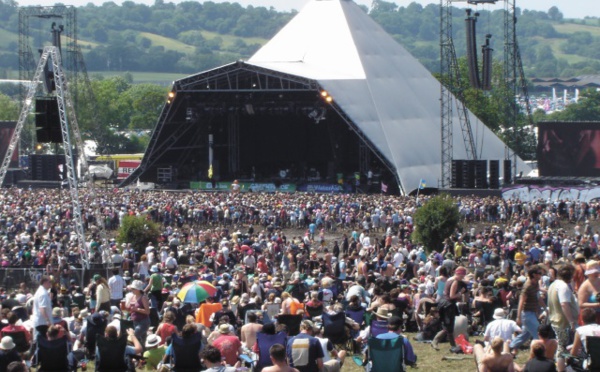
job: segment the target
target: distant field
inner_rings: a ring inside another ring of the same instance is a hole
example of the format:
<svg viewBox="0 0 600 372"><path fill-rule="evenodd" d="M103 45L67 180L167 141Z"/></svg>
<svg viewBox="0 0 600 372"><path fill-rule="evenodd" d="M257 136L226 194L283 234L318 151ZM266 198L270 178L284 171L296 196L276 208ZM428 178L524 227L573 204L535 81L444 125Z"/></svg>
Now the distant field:
<svg viewBox="0 0 600 372"><path fill-rule="evenodd" d="M186 44L174 39L169 38L159 35L146 32L140 32L139 35L147 38L151 41L153 46L162 46L166 50L170 50L186 54L193 53L195 49L194 47Z"/></svg>
<svg viewBox="0 0 600 372"><path fill-rule="evenodd" d="M600 27L596 26L578 24L570 23L566 23L562 24L553 24L554 29L558 32L565 34L569 34L577 32L588 32L594 36L600 36Z"/></svg>
<svg viewBox="0 0 600 372"><path fill-rule="evenodd" d="M558 59L564 59L571 64L584 61L589 60L589 58L577 55L571 54L564 54L560 48L560 45L566 41L566 39L549 39L538 37L532 39L536 39L541 45L549 45L551 48L555 57Z"/></svg>
<svg viewBox="0 0 600 372"><path fill-rule="evenodd" d="M223 47L228 47L234 45L236 39L240 39L244 41L247 45L253 44L257 44L264 45L267 41L267 39L260 38L256 37L240 37L232 35L222 35L217 33L204 30L200 30L204 38L208 40L218 37L223 40Z"/></svg>
<svg viewBox="0 0 600 372"><path fill-rule="evenodd" d="M190 74L164 73L142 72L129 72L133 77L134 83L154 83L164 85L169 85L174 81L182 78ZM128 72L116 71L89 71L88 74L92 77L97 74L101 74L103 77L108 78L115 76L122 76Z"/></svg>

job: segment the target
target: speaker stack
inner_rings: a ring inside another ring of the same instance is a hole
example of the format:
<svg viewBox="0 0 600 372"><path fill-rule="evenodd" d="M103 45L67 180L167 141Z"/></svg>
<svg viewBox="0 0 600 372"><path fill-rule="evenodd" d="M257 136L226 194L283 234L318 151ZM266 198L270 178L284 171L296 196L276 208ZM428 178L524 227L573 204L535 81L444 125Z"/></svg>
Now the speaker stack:
<svg viewBox="0 0 600 372"><path fill-rule="evenodd" d="M504 160L503 166L504 168L504 184L510 184L513 182L512 177L512 161L510 160Z"/></svg>
<svg viewBox="0 0 600 372"><path fill-rule="evenodd" d="M475 179L475 189L487 189L488 186L487 181L487 160L474 160L473 163L474 163L475 173L474 177Z"/></svg>
<svg viewBox="0 0 600 372"><path fill-rule="evenodd" d="M452 172L451 187L454 188L458 188L456 189L464 188L463 173L463 161L461 160L452 160L452 167L451 174Z"/></svg>
<svg viewBox="0 0 600 372"><path fill-rule="evenodd" d="M499 167L499 160L490 160L489 163L489 185L490 189L498 189L500 188L499 177L500 172Z"/></svg>
<svg viewBox="0 0 600 372"><path fill-rule="evenodd" d="M38 143L61 143L63 142L57 98L54 97L50 98L36 98L35 105L36 110L35 113L36 135Z"/></svg>
<svg viewBox="0 0 600 372"><path fill-rule="evenodd" d="M59 181L67 178L65 155L30 155L30 167L32 180L39 181ZM61 179L59 165L62 165L62 177Z"/></svg>

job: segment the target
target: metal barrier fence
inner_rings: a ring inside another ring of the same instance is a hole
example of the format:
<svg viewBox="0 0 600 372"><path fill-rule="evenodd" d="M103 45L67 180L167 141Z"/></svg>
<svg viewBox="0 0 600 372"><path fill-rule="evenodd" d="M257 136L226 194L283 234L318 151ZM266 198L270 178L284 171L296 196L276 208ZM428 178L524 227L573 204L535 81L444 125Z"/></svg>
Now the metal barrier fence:
<svg viewBox="0 0 600 372"><path fill-rule="evenodd" d="M17 289L21 283L25 283L30 290L34 291L39 286L39 282L42 276L48 274L45 268L4 268L0 270L0 285L8 290ZM89 284L91 279L95 274L99 274L105 278L108 279L111 274L111 268L101 265L93 266L89 269L77 268L71 267L71 275L67 278L54 278L66 287L71 279L76 280L77 284L83 288Z"/></svg>

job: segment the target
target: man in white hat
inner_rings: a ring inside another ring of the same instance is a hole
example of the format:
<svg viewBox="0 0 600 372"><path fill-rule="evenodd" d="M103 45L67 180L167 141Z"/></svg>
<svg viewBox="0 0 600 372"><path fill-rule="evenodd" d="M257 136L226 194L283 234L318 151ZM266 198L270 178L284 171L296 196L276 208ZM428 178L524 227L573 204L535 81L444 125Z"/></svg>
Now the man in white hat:
<svg viewBox="0 0 600 372"><path fill-rule="evenodd" d="M158 335L152 334L147 337L145 344L146 351L144 352L143 356L146 362L146 369L152 370L156 370L158 365L162 360L166 350L164 346L159 346L162 340Z"/></svg>
<svg viewBox="0 0 600 372"><path fill-rule="evenodd" d="M487 325L484 335L484 341L489 344L495 337L499 337L508 342L512 341L514 334L522 332L522 330L515 321L506 318L506 312L501 308L496 308L494 312L493 318L494 320Z"/></svg>
<svg viewBox="0 0 600 372"><path fill-rule="evenodd" d="M19 354L15 349L15 344L10 336L6 336L1 339L0 344L0 371L6 371L7 366L11 363L16 361L17 362L21 362L22 360Z"/></svg>

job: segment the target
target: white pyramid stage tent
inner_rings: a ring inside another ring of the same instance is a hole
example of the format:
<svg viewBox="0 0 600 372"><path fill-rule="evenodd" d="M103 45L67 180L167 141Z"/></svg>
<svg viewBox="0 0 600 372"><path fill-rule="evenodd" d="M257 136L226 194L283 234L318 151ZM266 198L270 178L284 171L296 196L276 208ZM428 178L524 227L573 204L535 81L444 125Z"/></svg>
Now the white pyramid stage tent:
<svg viewBox="0 0 600 372"><path fill-rule="evenodd" d="M314 80L332 96L336 103L395 169L402 191L407 192L417 188L421 179L425 180L428 186L436 187L441 175L441 127L440 84L423 65L389 35L356 4L349 0L313 0L247 62L251 65ZM503 159L505 155L505 144L474 115L469 113L480 159ZM458 115L453 120L454 159L467 159ZM518 169L529 173L529 167L519 160Z"/></svg>

